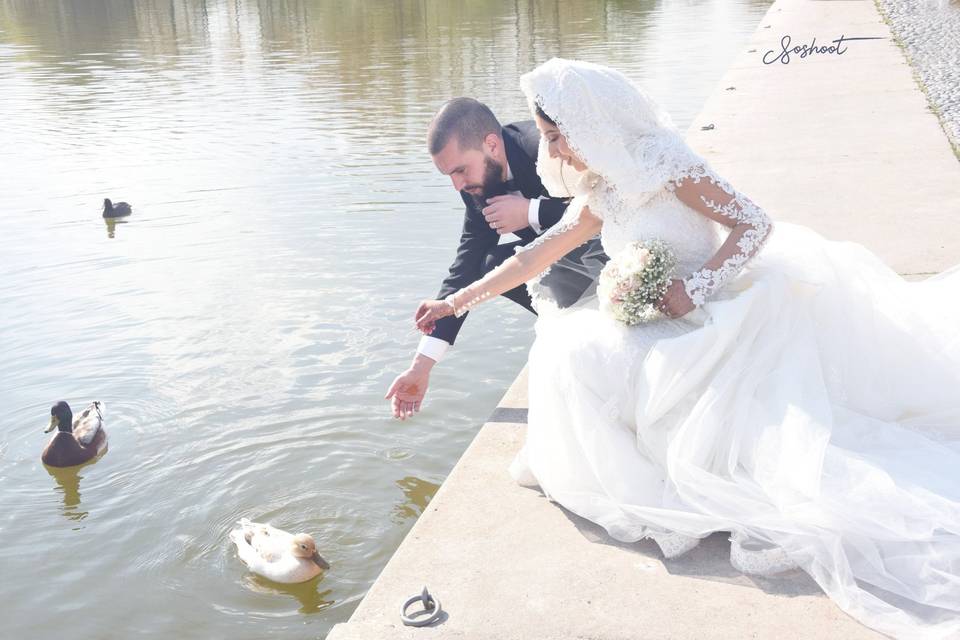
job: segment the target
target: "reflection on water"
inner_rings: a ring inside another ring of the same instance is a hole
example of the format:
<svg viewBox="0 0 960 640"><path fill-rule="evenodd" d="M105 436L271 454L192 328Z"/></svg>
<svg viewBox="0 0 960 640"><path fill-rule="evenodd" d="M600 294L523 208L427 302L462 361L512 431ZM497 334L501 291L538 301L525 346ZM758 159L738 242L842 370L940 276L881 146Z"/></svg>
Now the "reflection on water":
<svg viewBox="0 0 960 640"><path fill-rule="evenodd" d="M506 122L528 117L517 78L554 54L612 64L643 83L685 129L768 6L769 0L636 1L576 0L339 2L323 0L0 0L0 237L0 403L6 411L0 438L0 490L5 633L16 638L102 637L114 628L129 636L260 638L275 635L322 637L333 624L347 619L524 362L532 337L532 316L500 300L466 323L456 346L434 372L423 411L404 423L392 420L382 394L416 347L410 319L418 301L435 293L455 252L463 206L425 153L425 129L437 106L452 95L477 95ZM255 584L231 547L226 532L242 517L268 518L312 533L333 567L321 580L290 589ZM42 472L36 423L53 401L93 397L107 403L112 453L83 470ZM102 222L102 198L113 196L136 204L135 219ZM35 556L66 558L61 571L38 573L32 561Z"/></svg>
<svg viewBox="0 0 960 640"><path fill-rule="evenodd" d="M96 460L73 467L59 468L42 465L56 482L58 492L62 493L63 507L62 514L67 518L74 521L80 521L88 516L90 512L79 509L81 496L80 491L80 482L83 478L79 471L84 467L94 463Z"/></svg>
<svg viewBox="0 0 960 640"><path fill-rule="evenodd" d="M427 505L439 488L439 484L430 482L416 477L409 476L395 482L404 493L404 501L394 506L393 519L398 523L405 519L415 519L425 511Z"/></svg>
<svg viewBox="0 0 960 640"><path fill-rule="evenodd" d="M321 592L317 590L323 579L322 574L306 582L297 584L283 584L274 582L255 574L248 574L243 581L244 587L258 594L269 596L286 596L294 598L300 605L298 612L302 614L314 614L320 612L334 604L334 600L324 599L333 593L333 589L327 589Z"/></svg>
<svg viewBox="0 0 960 640"><path fill-rule="evenodd" d="M104 218L104 221L107 231L108 238L114 238L117 225L127 224L128 220L123 219L109 218Z"/></svg>

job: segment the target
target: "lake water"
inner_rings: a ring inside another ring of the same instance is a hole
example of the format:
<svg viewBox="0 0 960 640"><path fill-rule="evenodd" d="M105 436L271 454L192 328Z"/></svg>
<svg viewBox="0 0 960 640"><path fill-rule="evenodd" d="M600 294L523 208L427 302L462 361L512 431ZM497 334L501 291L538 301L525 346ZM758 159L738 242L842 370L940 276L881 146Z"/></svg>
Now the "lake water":
<svg viewBox="0 0 960 640"><path fill-rule="evenodd" d="M405 423L393 420L382 397L393 377L407 366L417 341L411 319L418 300L434 295L455 251L463 216L458 195L434 168L425 149L425 129L433 112L450 96L471 94L487 102L504 122L528 118L517 77L555 54L613 65L643 83L685 129L770 5L770 1L691 1L339 2L332 0L0 0L0 518L0 599L5 637L320 637L351 613L525 361L534 318L505 300L471 314L456 347L435 370L423 412ZM284 588L250 576L226 539L234 521L243 516L313 533L332 568L324 578ZM94 465L53 473L39 462L50 405L62 398L78 411L94 398L105 402L110 451ZM104 196L132 203L130 220L108 227L98 212Z"/></svg>

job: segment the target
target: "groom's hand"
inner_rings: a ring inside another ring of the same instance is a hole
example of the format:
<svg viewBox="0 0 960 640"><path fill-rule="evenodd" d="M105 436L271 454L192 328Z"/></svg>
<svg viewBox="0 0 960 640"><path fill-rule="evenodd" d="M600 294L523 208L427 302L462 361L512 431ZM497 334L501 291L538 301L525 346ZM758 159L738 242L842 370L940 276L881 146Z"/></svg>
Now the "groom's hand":
<svg viewBox="0 0 960 640"><path fill-rule="evenodd" d="M410 367L400 375L396 377L384 398L390 400L394 417L403 420L419 411L429 384L429 375L435 361L423 355L418 353Z"/></svg>
<svg viewBox="0 0 960 640"><path fill-rule="evenodd" d="M488 206L481 210L488 224L501 235L515 232L529 226L529 199L515 195L500 195L487 199Z"/></svg>

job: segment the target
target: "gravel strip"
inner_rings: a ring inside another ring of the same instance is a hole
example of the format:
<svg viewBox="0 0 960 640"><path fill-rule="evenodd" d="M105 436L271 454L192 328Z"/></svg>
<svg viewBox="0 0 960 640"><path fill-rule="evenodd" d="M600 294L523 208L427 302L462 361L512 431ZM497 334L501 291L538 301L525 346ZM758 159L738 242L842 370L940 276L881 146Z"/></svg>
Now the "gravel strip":
<svg viewBox="0 0 960 640"><path fill-rule="evenodd" d="M925 90L932 107L938 112L943 126L959 158L960 156L960 0L874 0L896 38L904 48L909 61Z"/></svg>

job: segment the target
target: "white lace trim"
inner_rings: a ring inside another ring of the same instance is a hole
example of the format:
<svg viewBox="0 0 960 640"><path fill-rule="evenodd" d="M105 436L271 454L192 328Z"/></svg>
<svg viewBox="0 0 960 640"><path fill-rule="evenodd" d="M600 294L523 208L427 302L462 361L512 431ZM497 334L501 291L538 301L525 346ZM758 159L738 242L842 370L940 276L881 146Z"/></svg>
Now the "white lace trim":
<svg viewBox="0 0 960 640"><path fill-rule="evenodd" d="M669 559L683 555L699 545L701 539L694 537L687 536L674 532L657 532L651 531L646 537L654 540L660 548L665 558Z"/></svg>
<svg viewBox="0 0 960 640"><path fill-rule="evenodd" d="M748 574L769 576L799 567L780 547L768 545L760 545L755 541L748 540L745 536L739 533L734 533L730 538L731 546L730 559L731 565L741 572ZM751 545L760 548L748 549L744 545Z"/></svg>
<svg viewBox="0 0 960 640"><path fill-rule="evenodd" d="M742 573L754 575L768 576L799 568L797 564L779 547L751 539L739 532L734 532L729 539L731 544L730 551L730 561L732 566ZM644 537L655 541L666 559L672 559L684 555L699 545L700 539L675 532L661 531L650 529Z"/></svg>
<svg viewBox="0 0 960 640"><path fill-rule="evenodd" d="M689 177L696 183L705 178L731 196L731 200L725 204L720 204L701 195L700 198L708 208L736 224L743 223L750 225L751 229L745 230L736 244L740 251L728 256L717 269L704 268L692 274L684 280L684 287L693 304L699 307L711 296L740 272L751 258L756 255L769 237L772 230L771 220L765 212L751 200L737 191L703 162L692 165L681 173L675 181L668 182L666 186L669 191L675 192L677 182Z"/></svg>

